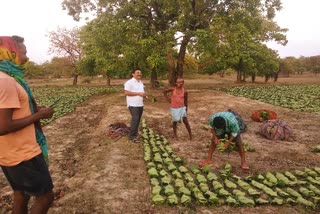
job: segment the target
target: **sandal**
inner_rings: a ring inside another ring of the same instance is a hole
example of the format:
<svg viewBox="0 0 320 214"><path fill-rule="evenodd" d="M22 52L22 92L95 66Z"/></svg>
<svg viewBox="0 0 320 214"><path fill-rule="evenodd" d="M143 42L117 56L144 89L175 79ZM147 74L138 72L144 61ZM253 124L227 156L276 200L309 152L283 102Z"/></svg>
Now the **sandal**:
<svg viewBox="0 0 320 214"><path fill-rule="evenodd" d="M250 169L248 165L247 164L243 164L239 167L241 167L241 169L245 170L249 170Z"/></svg>
<svg viewBox="0 0 320 214"><path fill-rule="evenodd" d="M202 167L211 163L213 161L205 160L199 163L200 168L201 167Z"/></svg>

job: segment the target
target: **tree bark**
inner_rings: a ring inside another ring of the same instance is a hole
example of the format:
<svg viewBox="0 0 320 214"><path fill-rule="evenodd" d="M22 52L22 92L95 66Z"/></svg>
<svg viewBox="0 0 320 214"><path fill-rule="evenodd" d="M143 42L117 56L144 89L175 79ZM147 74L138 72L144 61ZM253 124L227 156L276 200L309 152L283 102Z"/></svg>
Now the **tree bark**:
<svg viewBox="0 0 320 214"><path fill-rule="evenodd" d="M187 46L190 40L190 36L188 35L184 35L184 36L181 43L179 52L178 56L177 67L177 78L183 78L183 67L185 59L186 52ZM176 82L176 79L175 80Z"/></svg>
<svg viewBox="0 0 320 214"><path fill-rule="evenodd" d="M107 86L111 86L111 79L107 74Z"/></svg>
<svg viewBox="0 0 320 214"><path fill-rule="evenodd" d="M174 86L177 78L177 75L175 65L174 59L172 53L172 49L170 48L168 48L167 53L167 59L169 72L168 77L168 82L169 86Z"/></svg>
<svg viewBox="0 0 320 214"><path fill-rule="evenodd" d="M159 86L159 82L157 80L157 72L155 67L154 66L151 70L151 76L150 81L152 88L160 87Z"/></svg>
<svg viewBox="0 0 320 214"><path fill-rule="evenodd" d="M236 70L237 74L237 82L241 82L241 71L240 70Z"/></svg>
<svg viewBox="0 0 320 214"><path fill-rule="evenodd" d="M256 76L257 75L253 74L251 76L251 81L254 82L255 82Z"/></svg>
<svg viewBox="0 0 320 214"><path fill-rule="evenodd" d="M78 76L80 75L76 74L73 76L73 86L76 86L78 81Z"/></svg>
<svg viewBox="0 0 320 214"><path fill-rule="evenodd" d="M279 75L279 73L278 72L274 74L274 82L277 82Z"/></svg>

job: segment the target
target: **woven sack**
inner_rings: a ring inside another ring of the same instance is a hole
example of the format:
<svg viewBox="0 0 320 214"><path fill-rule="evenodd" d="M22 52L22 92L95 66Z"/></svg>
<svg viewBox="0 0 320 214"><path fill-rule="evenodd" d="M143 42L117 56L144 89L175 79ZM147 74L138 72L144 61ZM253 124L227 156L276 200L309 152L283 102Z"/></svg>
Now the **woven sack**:
<svg viewBox="0 0 320 214"><path fill-rule="evenodd" d="M285 121L281 120L275 119L273 120L268 120L264 122L263 123L260 127L259 133L268 139L277 141L278 140L287 140L291 137L293 133L293 130Z"/></svg>

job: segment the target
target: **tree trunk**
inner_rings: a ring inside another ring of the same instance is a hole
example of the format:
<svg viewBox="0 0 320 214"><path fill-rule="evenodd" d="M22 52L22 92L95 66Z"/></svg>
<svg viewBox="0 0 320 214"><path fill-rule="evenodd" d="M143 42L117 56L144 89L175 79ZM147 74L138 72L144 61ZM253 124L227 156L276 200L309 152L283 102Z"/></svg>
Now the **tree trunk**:
<svg viewBox="0 0 320 214"><path fill-rule="evenodd" d="M168 48L167 53L167 59L169 72L168 76L168 80L169 86L174 86L177 78L177 73L176 71L174 59L172 53L172 49L170 48Z"/></svg>
<svg viewBox="0 0 320 214"><path fill-rule="evenodd" d="M111 86L111 79L107 74L107 86Z"/></svg>
<svg viewBox="0 0 320 214"><path fill-rule="evenodd" d="M190 40L190 36L188 35L184 35L184 36L181 43L179 52L178 56L177 67L177 78L183 78L183 69L185 58L187 46Z"/></svg>
<svg viewBox="0 0 320 214"><path fill-rule="evenodd" d="M277 82L279 75L279 73L275 73L274 76L274 82Z"/></svg>
<svg viewBox="0 0 320 214"><path fill-rule="evenodd" d="M251 81L254 82L255 82L256 76L256 74L252 74L251 77Z"/></svg>
<svg viewBox="0 0 320 214"><path fill-rule="evenodd" d="M157 72L155 67L154 66L151 70L151 77L150 81L152 88L156 88L159 87L159 82L157 80Z"/></svg>
<svg viewBox="0 0 320 214"><path fill-rule="evenodd" d="M240 70L236 70L237 74L237 82L241 82L241 71Z"/></svg>
<svg viewBox="0 0 320 214"><path fill-rule="evenodd" d="M73 86L76 86L78 81L78 76L80 75L76 74L73 76Z"/></svg>
<svg viewBox="0 0 320 214"><path fill-rule="evenodd" d="M244 71L242 71L242 75L241 82L245 82L246 80L246 72Z"/></svg>
<svg viewBox="0 0 320 214"><path fill-rule="evenodd" d="M270 77L267 73L265 76L265 82L269 82L267 81L271 78Z"/></svg>

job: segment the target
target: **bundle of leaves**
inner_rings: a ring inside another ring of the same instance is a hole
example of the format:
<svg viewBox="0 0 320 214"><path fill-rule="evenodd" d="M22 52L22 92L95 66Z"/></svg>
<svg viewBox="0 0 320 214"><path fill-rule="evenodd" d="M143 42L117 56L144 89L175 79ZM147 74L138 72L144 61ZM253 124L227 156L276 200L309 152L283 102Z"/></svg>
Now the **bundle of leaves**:
<svg viewBox="0 0 320 214"><path fill-rule="evenodd" d="M259 122L267 121L268 120L275 119L277 118L277 114L273 111L264 109L262 110L258 110L252 113L251 117L254 121Z"/></svg>
<svg viewBox="0 0 320 214"><path fill-rule="evenodd" d="M220 152L225 153L229 153L233 151L238 151L238 147L236 143L235 142L231 142L229 146L226 148L225 149L225 144L229 141L226 139L221 139L220 138L219 143L217 146L217 150ZM245 151L248 152L255 152L255 148L247 143L245 142L243 142L243 146Z"/></svg>
<svg viewBox="0 0 320 214"><path fill-rule="evenodd" d="M260 113L260 117L262 120L263 121L270 119L269 118L269 112L265 111L261 111Z"/></svg>
<svg viewBox="0 0 320 214"><path fill-rule="evenodd" d="M316 153L320 153L320 145L318 145L312 148L311 147L311 151Z"/></svg>

